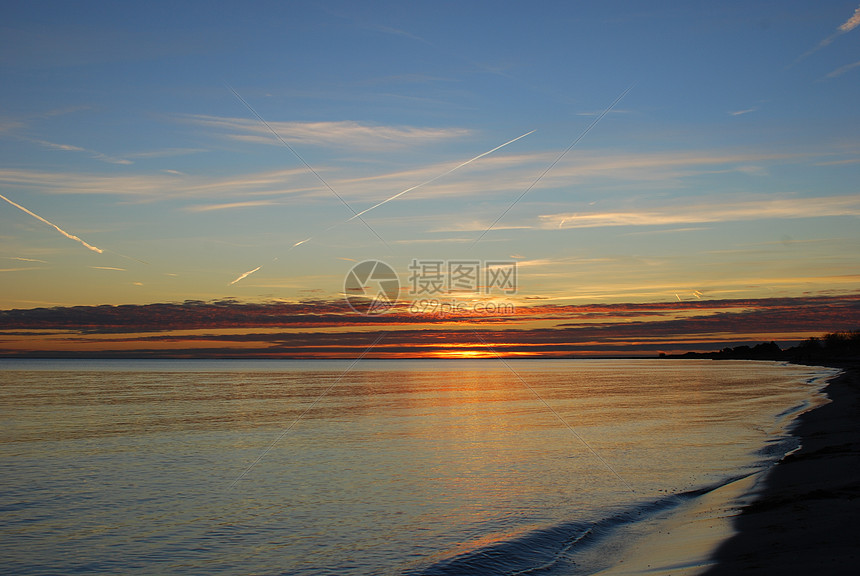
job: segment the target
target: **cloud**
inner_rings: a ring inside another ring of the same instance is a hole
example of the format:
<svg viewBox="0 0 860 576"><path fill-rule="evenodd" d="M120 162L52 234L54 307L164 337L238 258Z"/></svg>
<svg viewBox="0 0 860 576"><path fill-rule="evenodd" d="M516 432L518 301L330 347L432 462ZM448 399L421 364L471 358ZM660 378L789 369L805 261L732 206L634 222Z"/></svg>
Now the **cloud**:
<svg viewBox="0 0 860 576"><path fill-rule="evenodd" d="M178 173L104 174L0 168L0 185L31 189L50 194L111 195L134 197L141 200L215 199L187 209L195 211L238 209L250 207L246 202L283 202L285 197L294 199L329 198L331 193L314 179L303 165L292 168L226 176L186 175ZM574 189L605 185L635 186L637 191L658 185L663 192L668 187L683 185L683 179L716 172L747 171L790 161L794 164L818 157L823 153L772 153L741 150L713 151L670 150L653 153L635 153L580 150L555 166L537 185L536 189ZM455 175L425 184L462 163L461 158L452 157L450 161L423 165L415 168L376 174L352 174L343 178L331 167L320 165L314 167L336 191L359 209L378 203L394 194L424 182L424 186L407 194L409 200L475 196L486 198L502 193L520 193L535 182L536 176L559 155L556 151L522 154L499 154L485 157L457 171Z"/></svg>
<svg viewBox="0 0 860 576"><path fill-rule="evenodd" d="M6 257L4 258L9 259L27 262L34 262L43 263L47 264L48 262L43 260L30 258L20 257Z"/></svg>
<svg viewBox="0 0 860 576"><path fill-rule="evenodd" d="M46 193L91 195L96 194L134 196L150 199L165 199L207 197L295 194L322 191L320 186L299 185L308 172L303 167L289 170L279 170L238 175L222 178L198 176L186 176L179 174L137 174L103 175L72 172L51 172L31 170L0 169L0 183L18 187L32 188Z"/></svg>
<svg viewBox="0 0 860 576"><path fill-rule="evenodd" d="M859 66L860 66L860 61L859 61L843 66L827 74L825 78L835 78Z"/></svg>
<svg viewBox="0 0 860 576"><path fill-rule="evenodd" d="M436 128L405 126L387 126L373 125L352 121L296 122L280 122L267 120L267 124L281 137L292 144L308 146L319 146L341 148L360 148L364 150L393 150L406 146L415 146L471 136L471 131L463 128ZM255 119L223 117L203 115L189 115L180 117L183 121L222 132L226 137L238 140L265 144L280 145L272 136L267 127Z"/></svg>
<svg viewBox="0 0 860 576"><path fill-rule="evenodd" d="M559 223L563 221L565 228L586 228L612 226L655 226L750 220L793 218L806 218L836 216L860 216L860 196L832 196L823 197L749 201L744 202L679 206L668 206L656 209L602 212L563 213L539 216L542 228L557 228Z"/></svg>
<svg viewBox="0 0 860 576"><path fill-rule="evenodd" d="M422 244L434 244L457 243L472 243L475 238L467 237L444 237L442 238L433 238L411 239L404 239L391 241L390 243L403 245Z"/></svg>
<svg viewBox="0 0 860 576"><path fill-rule="evenodd" d="M734 111L729 111L728 114L732 116L739 116L754 112L758 110L758 109L754 107L752 108L745 109Z"/></svg>
<svg viewBox="0 0 860 576"><path fill-rule="evenodd" d="M353 216L342 222L333 224L323 231L324 233L329 231L341 224L345 224L357 218L361 219L361 216L377 208L402 196L407 193L430 184L441 178L449 175L455 171L472 163L486 156L535 132L535 130L532 130L493 148L459 164L443 173L439 174L424 182L412 186L395 194L376 204L359 212L355 212ZM260 269L262 267L257 268L241 275L229 284L232 285ZM292 244L293 248L310 241L314 237L310 237ZM339 197L344 204L347 203L343 199ZM373 231L365 221L364 224ZM378 238L384 242L381 237Z"/></svg>
<svg viewBox="0 0 860 576"><path fill-rule="evenodd" d="M134 163L126 158L110 156L99 152L72 145L55 143L42 140L33 140L33 142L50 149L64 151L81 152L89 154L91 158L113 164L126 165L130 165Z"/></svg>
<svg viewBox="0 0 860 576"><path fill-rule="evenodd" d="M107 163L122 165L130 165L134 162L125 158L120 158L107 155L100 153L94 153L91 157L94 159L106 162Z"/></svg>
<svg viewBox="0 0 860 576"><path fill-rule="evenodd" d="M482 153L466 161L461 163L445 172L436 176L422 183L417 184L398 193L356 214L347 220L347 222L360 217L364 214L407 193L424 186L432 183L437 180L446 176L457 170L470 164L510 144L535 132L535 129L506 142L488 151Z"/></svg>
<svg viewBox="0 0 860 576"><path fill-rule="evenodd" d="M277 203L271 200L258 200L256 201L250 201L203 205L195 205L187 208L188 211L199 212L215 211L229 209L255 207L276 205Z"/></svg>
<svg viewBox="0 0 860 576"><path fill-rule="evenodd" d="M645 186L658 185L662 191L668 186L677 186L685 178L718 172L750 172L752 162L764 165L791 160L798 163L810 155L795 153L770 153L738 151L673 151L652 153L634 153L591 151L580 151L556 165L534 188L543 189L584 187L590 181L599 179L603 183L633 184L640 191ZM545 152L533 154L503 155L487 158L455 181L439 183L428 190L411 196L414 198L478 194L485 195L497 192L522 192L535 181L536 176L558 156L557 152ZM378 178L382 183L388 176Z"/></svg>
<svg viewBox="0 0 860 576"><path fill-rule="evenodd" d="M206 152L208 150L201 148L164 148L166 149L154 150L127 154L124 156L131 158L152 158L173 157ZM167 172L172 172L168 170L164 170Z"/></svg>
<svg viewBox="0 0 860 576"><path fill-rule="evenodd" d="M634 353L656 355L657 350L688 349L712 350L743 342L767 340L797 340L826 331L855 329L860 318L860 295L724 300L687 299L646 303L571 305L542 304L519 308L512 318L473 316L467 326L455 315L408 314L401 310L373 317L353 313L343 301L313 301L286 303L246 304L230 301L124 306L87 306L0 311L0 332L5 338L0 355L35 354L108 357L114 355L141 357L356 357L383 331L388 331L380 356L431 355L450 351L452 346L481 348L483 339L503 354L544 355L603 353ZM26 334L25 330L54 331L48 340L43 334Z"/></svg>
<svg viewBox="0 0 860 576"><path fill-rule="evenodd" d="M42 267L19 267L17 268L8 268L0 269L0 272L16 272L20 271L37 270L42 269Z"/></svg>
<svg viewBox="0 0 860 576"><path fill-rule="evenodd" d="M819 162L815 163L816 166L831 166L851 164L855 164L860 163L860 157L851 158L831 161Z"/></svg>
<svg viewBox="0 0 860 576"><path fill-rule="evenodd" d="M848 32L860 25L860 7L858 7L852 17L847 20L846 22L839 26L839 31L843 33Z"/></svg>
<svg viewBox="0 0 860 576"><path fill-rule="evenodd" d="M87 150L83 148L71 145L64 144L60 144L42 140L35 140L35 142L47 148L56 150L69 151L74 151L87 152Z"/></svg>
<svg viewBox="0 0 860 576"><path fill-rule="evenodd" d="M97 151L74 145L58 143L39 139L27 139L27 140L46 148L53 150L75 152L80 152L88 154L91 158L109 163L123 165L130 165L134 163L130 158L141 159L171 157L206 152L206 149L198 148L170 148L125 154L121 157L108 155Z"/></svg>
<svg viewBox="0 0 860 576"><path fill-rule="evenodd" d="M25 124L19 121L0 118L0 134L8 132L13 132L21 128L25 127Z"/></svg>
<svg viewBox="0 0 860 576"><path fill-rule="evenodd" d="M700 227L687 227L657 230L651 230L631 232L627 232L625 235L629 236L642 235L649 235L673 233L684 233L694 231L699 231L708 230L711 228L699 226Z"/></svg>
<svg viewBox="0 0 860 576"><path fill-rule="evenodd" d="M842 35L855 29L860 23L860 7L858 7L850 18L842 24L830 35L823 39L820 43L798 58L798 61L810 55L832 43L837 38Z"/></svg>
<svg viewBox="0 0 860 576"><path fill-rule="evenodd" d="M327 7L321 7L322 10L334 17L346 20L358 27L373 31L396 36L403 37L432 46L433 44L426 40L410 32L401 29L383 25L377 22L364 19L357 15L347 13Z"/></svg>
<svg viewBox="0 0 860 576"><path fill-rule="evenodd" d="M127 269L123 268L114 267L100 266L89 266L90 268L99 270L120 271L127 271Z"/></svg>
<svg viewBox="0 0 860 576"><path fill-rule="evenodd" d="M315 183L308 185L310 180L306 167L291 168L217 178L171 172L167 174L111 175L0 169L0 183L38 188L49 193L114 194L175 197L179 195L198 196L245 196L250 193L271 195L304 192L327 192ZM760 164L790 160L796 162L819 154L749 152L745 151L669 151L654 153L631 153L580 151L555 167L541 182L539 187L570 186L590 177L635 181L659 181L663 186L667 180L708 172L745 169L753 162ZM545 165L559 156L556 151L528 154L501 154L484 158L460 172L456 181L436 182L429 190L415 192L411 197L472 194L525 189ZM335 189L344 194L368 196L368 192L384 199L394 193L438 176L461 163L458 157L448 162L438 162L411 169L379 174L335 178L327 173L333 171L324 166L315 167Z"/></svg>

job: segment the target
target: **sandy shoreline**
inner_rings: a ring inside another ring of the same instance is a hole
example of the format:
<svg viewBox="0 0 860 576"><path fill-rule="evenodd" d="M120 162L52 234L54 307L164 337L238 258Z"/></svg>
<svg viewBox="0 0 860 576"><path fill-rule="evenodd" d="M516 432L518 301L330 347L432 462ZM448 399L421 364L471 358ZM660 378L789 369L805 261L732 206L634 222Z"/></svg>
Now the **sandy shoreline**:
<svg viewBox="0 0 860 576"><path fill-rule="evenodd" d="M801 449L785 458L770 471L756 497L734 520L736 534L719 546L713 557L716 563L704 572L707 576L721 576L725 574L856 574L860 560L860 367L856 364L834 366L845 371L829 383L825 391L831 402L801 415L794 433L802 439Z"/></svg>

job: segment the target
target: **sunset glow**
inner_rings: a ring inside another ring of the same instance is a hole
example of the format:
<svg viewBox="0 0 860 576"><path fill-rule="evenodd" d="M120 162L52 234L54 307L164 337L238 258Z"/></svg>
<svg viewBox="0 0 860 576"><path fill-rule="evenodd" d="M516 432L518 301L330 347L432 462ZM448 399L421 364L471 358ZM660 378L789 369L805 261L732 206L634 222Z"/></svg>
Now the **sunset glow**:
<svg viewBox="0 0 860 576"><path fill-rule="evenodd" d="M524 5L493 6L493 26L480 2L450 10L423 2L406 11L377 3L322 6L293 2L250 8L247 23L223 7L169 6L170 19L149 6L50 3L51 10L15 3L4 7L0 152L0 355L41 354L297 357L357 357L377 330L391 331L370 356L491 357L473 331L503 356L647 355L755 340L792 342L824 330L860 324L856 298L860 291L860 204L857 119L860 31L840 28L857 7L846 3L724 4L702 19L692 7L630 5L621 10L590 2L531 9ZM344 287L352 265L382 261L399 280L394 309L363 319L343 304L362 287ZM457 275L466 263L477 271L467 287ZM515 275L499 276L499 267L516 265Z"/></svg>
<svg viewBox="0 0 860 576"><path fill-rule="evenodd" d="M860 307L860 296L737 300L700 300L634 304L520 306L512 316L410 314L408 303L401 303L382 315L368 316L351 311L342 301L302 303L247 304L231 302L112 307L108 306L0 311L0 349L5 356L203 357L314 358L351 358L366 352L370 358L440 358L656 356L659 352L670 353L719 349L748 342L775 341L785 346L830 330L853 330ZM381 331L385 336L374 345Z"/></svg>

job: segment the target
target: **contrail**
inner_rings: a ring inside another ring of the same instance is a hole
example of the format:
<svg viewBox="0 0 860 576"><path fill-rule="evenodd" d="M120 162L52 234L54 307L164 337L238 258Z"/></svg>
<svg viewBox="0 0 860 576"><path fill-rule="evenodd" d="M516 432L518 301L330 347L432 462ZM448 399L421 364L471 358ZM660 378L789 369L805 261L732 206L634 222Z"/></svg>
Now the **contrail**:
<svg viewBox="0 0 860 576"><path fill-rule="evenodd" d="M346 220L330 226L323 231L323 233L327 232L358 217L409 192L429 184L443 177L448 175L461 168L502 148L537 131L532 130L492 149L468 160L447 171L436 176L424 182L406 189L358 213ZM313 236L294 244L291 248L294 248L313 239Z"/></svg>
<svg viewBox="0 0 860 576"><path fill-rule="evenodd" d="M331 225L322 232L323 234L331 230L336 227L349 222L357 218L361 219L362 215L413 190L429 184L467 165L535 132L537 130L532 130L492 149L468 160L447 171L436 176L420 184L408 188L373 206L355 214L347 220ZM229 284L232 285L238 282L262 268L262 265L253 270L246 272L238 277ZM290 250L310 241L315 237L310 237L297 242L290 247Z"/></svg>
<svg viewBox="0 0 860 576"><path fill-rule="evenodd" d="M361 217L355 211L344 199L341 195L336 192L308 162L284 139L277 133L274 129L252 106L228 84L227 86L234 95L285 147L290 150L295 157L331 192L339 199L341 203L355 215L354 217ZM388 244L367 222L361 219L364 224L384 245L390 249Z"/></svg>
<svg viewBox="0 0 860 576"><path fill-rule="evenodd" d="M262 268L262 265L254 269L246 272L242 274L235 279L229 284L231 285L235 284L245 278Z"/></svg>
<svg viewBox="0 0 860 576"><path fill-rule="evenodd" d="M137 258L122 254L112 250L108 250L108 251L121 257L141 263L145 265L150 265L150 263L146 261Z"/></svg>
<svg viewBox="0 0 860 576"><path fill-rule="evenodd" d="M594 120L538 177L526 190L522 192L518 198L506 209L502 213L472 244L470 248L479 242L508 212L553 168L558 162L590 132L592 128L616 106L632 89L633 84L625 90L599 115Z"/></svg>
<svg viewBox="0 0 860 576"><path fill-rule="evenodd" d="M535 129L490 150L472 158L445 172L436 176L429 180L400 192L381 202L356 214L346 221L346 223L358 217L409 192L424 186L452 173L457 170L504 147L535 132Z"/></svg>
<svg viewBox="0 0 860 576"><path fill-rule="evenodd" d="M78 237L65 231L58 226L52 223L31 211L0 194L0 198L10 204L35 218L40 221L52 227L69 239L79 242L88 249L97 253L102 254L103 250L90 244Z"/></svg>
<svg viewBox="0 0 860 576"><path fill-rule="evenodd" d="M819 44L809 50L797 58L792 65L796 64L800 61L832 43L835 39L844 34L851 31L860 26L860 7L858 7L850 18L838 27L832 34L821 40Z"/></svg>

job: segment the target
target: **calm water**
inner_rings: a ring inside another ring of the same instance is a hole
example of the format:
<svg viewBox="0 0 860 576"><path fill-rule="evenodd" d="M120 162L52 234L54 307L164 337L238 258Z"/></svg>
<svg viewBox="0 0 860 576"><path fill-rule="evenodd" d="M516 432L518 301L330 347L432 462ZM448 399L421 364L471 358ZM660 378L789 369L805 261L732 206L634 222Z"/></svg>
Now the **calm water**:
<svg viewBox="0 0 860 576"><path fill-rule="evenodd" d="M577 551L597 545L617 525L631 522L757 469L793 448L784 428L797 411L814 401L827 370L773 363L639 360L559 361L521 360L508 363L516 375L499 361L362 361L347 372L349 361L12 361L0 362L0 563L5 573L220 574L516 574L542 567L540 574L586 574L613 562L610 555L577 563Z"/></svg>

